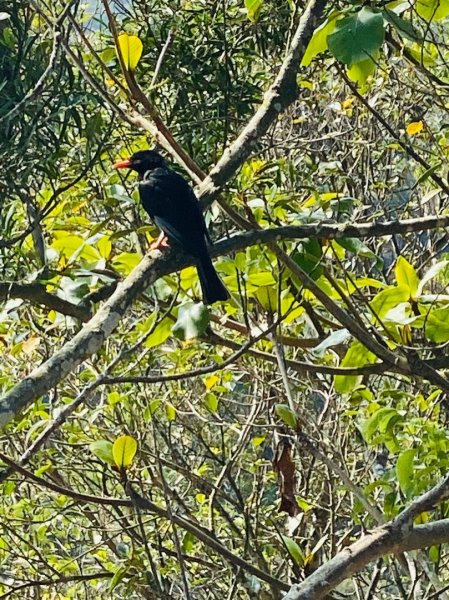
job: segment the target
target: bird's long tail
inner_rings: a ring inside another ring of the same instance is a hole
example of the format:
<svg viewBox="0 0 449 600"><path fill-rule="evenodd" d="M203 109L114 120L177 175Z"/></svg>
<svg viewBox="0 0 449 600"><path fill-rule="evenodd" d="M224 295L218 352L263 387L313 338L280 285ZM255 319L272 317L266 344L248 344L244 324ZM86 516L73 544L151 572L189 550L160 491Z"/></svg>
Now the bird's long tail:
<svg viewBox="0 0 449 600"><path fill-rule="evenodd" d="M230 295L214 268L212 261L208 253L206 253L197 259L197 270L203 295L204 304L212 304L218 301L224 301L228 299Z"/></svg>

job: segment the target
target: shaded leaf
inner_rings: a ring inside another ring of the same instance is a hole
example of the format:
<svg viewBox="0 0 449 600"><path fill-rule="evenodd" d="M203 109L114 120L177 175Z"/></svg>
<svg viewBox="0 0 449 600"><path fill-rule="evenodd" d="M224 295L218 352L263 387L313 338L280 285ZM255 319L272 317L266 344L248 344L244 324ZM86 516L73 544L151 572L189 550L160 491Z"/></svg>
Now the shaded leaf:
<svg viewBox="0 0 449 600"><path fill-rule="evenodd" d="M193 304L192 302L179 307L178 318L172 329L173 334L179 339L184 341L193 338L198 337L205 332L209 324L209 312L206 306L202 303Z"/></svg>
<svg viewBox="0 0 449 600"><path fill-rule="evenodd" d="M287 425L295 429L297 425L297 417L295 413L288 405L284 404L276 404L275 409L276 415Z"/></svg>
<svg viewBox="0 0 449 600"><path fill-rule="evenodd" d="M304 563L304 555L299 545L292 539L286 536L282 535L282 539L289 553L297 564L301 567Z"/></svg>
<svg viewBox="0 0 449 600"><path fill-rule="evenodd" d="M104 440L99 440L91 443L89 446L90 451L96 456L105 462L111 465L115 465L115 462L113 454L113 445L110 441Z"/></svg>
<svg viewBox="0 0 449 600"><path fill-rule="evenodd" d="M365 6L358 12L341 20L337 21L335 29L328 37L328 43L331 53L340 61L349 66L364 61L369 58L379 49L383 42L385 33L383 17L381 13L372 11L371 9Z"/></svg>

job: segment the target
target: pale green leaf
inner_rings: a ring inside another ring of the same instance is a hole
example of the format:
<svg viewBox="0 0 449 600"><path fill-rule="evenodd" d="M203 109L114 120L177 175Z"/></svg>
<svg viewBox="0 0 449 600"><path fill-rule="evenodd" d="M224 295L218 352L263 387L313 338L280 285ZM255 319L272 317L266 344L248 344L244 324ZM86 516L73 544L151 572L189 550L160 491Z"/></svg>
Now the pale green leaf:
<svg viewBox="0 0 449 600"><path fill-rule="evenodd" d="M449 15L449 0L417 0L415 5L416 11L420 17L429 22L432 21L438 21L443 19Z"/></svg>
<svg viewBox="0 0 449 600"><path fill-rule="evenodd" d="M419 283L417 295L419 298L426 284L434 278L449 265L449 260L444 260L436 263L429 268L423 276Z"/></svg>
<svg viewBox="0 0 449 600"><path fill-rule="evenodd" d="M409 300L410 296L409 288L406 286L391 286L380 292L373 299L370 304L375 314L381 319L392 309L401 303Z"/></svg>
<svg viewBox="0 0 449 600"><path fill-rule="evenodd" d="M396 474L399 485L403 493L407 495L410 491L413 486L412 482L414 457L415 455L415 449L409 449L400 453L397 460L396 467Z"/></svg>
<svg viewBox="0 0 449 600"><path fill-rule="evenodd" d="M177 412L175 408L172 404L166 402L165 406L165 410L167 418L169 422L176 420Z"/></svg>
<svg viewBox="0 0 449 600"><path fill-rule="evenodd" d="M309 66L312 60L319 54L325 52L328 48L327 37L334 31L337 20L341 17L341 13L334 11L322 25L315 30L311 39L305 51L303 58L301 62L301 66L305 67Z"/></svg>
<svg viewBox="0 0 449 600"><path fill-rule="evenodd" d="M89 446L90 451L96 456L105 462L111 465L115 465L115 462L112 449L113 445L110 441L104 440L99 440L91 443Z"/></svg>
<svg viewBox="0 0 449 600"><path fill-rule="evenodd" d="M245 0L245 6L249 20L253 22L257 22L259 18L261 10L263 6L263 0Z"/></svg>
<svg viewBox="0 0 449 600"><path fill-rule="evenodd" d="M425 321L425 336L431 341L437 343L443 343L449 341L449 306L437 309L434 309L429 312Z"/></svg>

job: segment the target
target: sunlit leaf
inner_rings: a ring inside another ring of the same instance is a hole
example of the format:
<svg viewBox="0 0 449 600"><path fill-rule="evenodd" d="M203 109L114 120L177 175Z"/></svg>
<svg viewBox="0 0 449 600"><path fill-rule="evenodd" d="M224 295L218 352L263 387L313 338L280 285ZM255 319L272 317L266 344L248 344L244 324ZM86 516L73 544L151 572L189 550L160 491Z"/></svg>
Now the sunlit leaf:
<svg viewBox="0 0 449 600"><path fill-rule="evenodd" d="M311 39L307 47L300 65L304 67L309 66L312 60L319 54L325 52L328 48L328 36L334 31L337 19L341 17L341 13L334 11L322 25L315 30Z"/></svg>
<svg viewBox="0 0 449 600"><path fill-rule="evenodd" d="M370 364L376 361L375 355L359 342L357 341L351 345L342 361L340 365L342 367L361 367L367 364ZM334 380L336 390L340 393L350 393L359 385L362 380L362 376L354 375L337 375Z"/></svg>
<svg viewBox="0 0 449 600"><path fill-rule="evenodd" d="M374 72L376 68L376 62L373 58L368 58L364 60L354 63L349 67L347 69L347 74L350 80L355 82L361 85L365 84L367 80Z"/></svg>
<svg viewBox="0 0 449 600"><path fill-rule="evenodd" d="M123 435L114 442L112 450L115 464L120 468L125 468L129 466L132 462L137 450L137 442L132 436Z"/></svg>
<svg viewBox="0 0 449 600"><path fill-rule="evenodd" d="M391 309L397 306L397 305L410 299L410 292L409 287L405 285L399 286L392 286L378 293L373 299L370 304L376 315L380 318L384 317Z"/></svg>
<svg viewBox="0 0 449 600"><path fill-rule="evenodd" d="M169 422L176 420L177 412L175 408L172 404L166 402L165 406L165 410L167 418Z"/></svg>
<svg viewBox="0 0 449 600"><path fill-rule="evenodd" d="M426 21L438 21L443 19L449 15L449 0L417 0L415 7L417 13L421 17Z"/></svg>
<svg viewBox="0 0 449 600"><path fill-rule="evenodd" d="M449 306L443 308L433 309L429 312L425 321L425 336L431 341L437 343L443 343L449 341Z"/></svg>
<svg viewBox="0 0 449 600"><path fill-rule="evenodd" d="M416 135L422 131L424 126L422 121L417 121L419 122L411 122L407 125L406 130L407 134L410 136Z"/></svg>
<svg viewBox="0 0 449 600"><path fill-rule="evenodd" d="M419 278L414 267L402 256L399 256L394 269L396 279L399 285L400 286L408 288L411 299L416 298L418 288L419 284Z"/></svg>
<svg viewBox="0 0 449 600"><path fill-rule="evenodd" d="M396 467L396 474L399 485L403 493L407 494L413 486L412 480L415 451L414 449L409 449L400 453L397 460Z"/></svg>
<svg viewBox="0 0 449 600"><path fill-rule="evenodd" d="M245 0L245 6L249 20L253 22L257 22L259 18L261 10L263 6L263 0Z"/></svg>
<svg viewBox="0 0 449 600"><path fill-rule="evenodd" d="M143 49L143 45L140 39L134 35L128 35L127 33L123 33L118 36L118 42L124 63L127 69L131 71L134 71L141 57Z"/></svg>

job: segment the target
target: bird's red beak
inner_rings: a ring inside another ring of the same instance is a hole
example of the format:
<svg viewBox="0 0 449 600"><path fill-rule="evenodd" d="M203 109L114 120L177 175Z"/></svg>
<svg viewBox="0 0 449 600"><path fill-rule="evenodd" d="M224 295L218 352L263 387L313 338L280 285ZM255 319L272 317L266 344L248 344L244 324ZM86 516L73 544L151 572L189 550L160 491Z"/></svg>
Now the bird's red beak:
<svg viewBox="0 0 449 600"><path fill-rule="evenodd" d="M131 160L129 159L125 159L127 160L122 160L115 163L113 166L114 169L127 168L131 167Z"/></svg>

